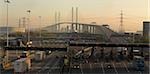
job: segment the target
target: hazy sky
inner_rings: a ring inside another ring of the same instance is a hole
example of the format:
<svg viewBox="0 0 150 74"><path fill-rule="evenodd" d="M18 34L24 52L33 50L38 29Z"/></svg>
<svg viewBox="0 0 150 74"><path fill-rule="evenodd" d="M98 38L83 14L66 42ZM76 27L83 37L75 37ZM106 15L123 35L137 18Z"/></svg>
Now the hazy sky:
<svg viewBox="0 0 150 74"><path fill-rule="evenodd" d="M12 26L18 26L18 19L23 17L27 17L27 12L26 12L29 8L31 11L31 21L32 27L36 27L37 28L39 23L39 19L38 16L42 16L42 21L43 27L54 23L54 14L56 11L61 13L61 21L71 21L71 8L74 7L78 7L79 9L79 21L82 22L86 23L97 22L97 24L109 24L114 30L118 31L119 26L120 22L120 14L121 10L123 10L124 16L124 27L126 31L131 31L142 30L142 21L146 20L150 20L150 15L147 13L150 13L148 6L149 7L150 7L148 3L150 2L150 1L146 0L10 0L11 3L9 5L9 24ZM4 0L0 0L0 26L5 26L6 22L6 5L4 2Z"/></svg>

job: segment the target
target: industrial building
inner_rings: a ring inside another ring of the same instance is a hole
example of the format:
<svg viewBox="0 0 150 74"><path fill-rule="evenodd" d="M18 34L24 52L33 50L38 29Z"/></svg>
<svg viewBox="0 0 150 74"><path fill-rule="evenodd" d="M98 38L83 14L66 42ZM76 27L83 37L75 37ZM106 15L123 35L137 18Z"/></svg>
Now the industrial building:
<svg viewBox="0 0 150 74"><path fill-rule="evenodd" d="M14 33L21 32L25 32L25 28L12 27L8 27L8 33ZM0 27L0 35L3 35L7 33L7 27Z"/></svg>
<svg viewBox="0 0 150 74"><path fill-rule="evenodd" d="M150 38L150 21L143 21L143 34L144 40L149 40Z"/></svg>

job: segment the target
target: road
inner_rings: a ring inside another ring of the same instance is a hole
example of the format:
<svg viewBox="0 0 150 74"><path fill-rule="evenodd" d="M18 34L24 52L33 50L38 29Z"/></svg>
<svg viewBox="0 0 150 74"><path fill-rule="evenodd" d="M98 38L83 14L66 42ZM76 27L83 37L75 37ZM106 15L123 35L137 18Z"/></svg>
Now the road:
<svg viewBox="0 0 150 74"><path fill-rule="evenodd" d="M92 63L80 64L80 68L76 69L71 69L71 70L70 74L149 74L148 68L147 70L146 68L144 72L138 71L136 71L132 69L131 70L128 64L124 62L114 63L115 62L107 63L102 62L100 63ZM108 68L107 65L110 64L111 64L112 68Z"/></svg>
<svg viewBox="0 0 150 74"><path fill-rule="evenodd" d="M60 63L62 60L62 58L61 57L67 53L64 52L60 52L57 51L53 52L46 57L46 58L41 61L37 62L32 62L32 67L30 71L24 73L27 74L149 74L148 68L146 67L145 66L145 70L144 72L136 71L130 68L130 63L126 62L127 61L118 62L114 62L112 61L108 63L102 61L98 62L81 63L80 62L79 68L70 68L70 70L64 70L62 73L62 66L63 64L60 65ZM13 70L8 70L10 71L4 71L0 73L2 74L8 74L13 73ZM111 68L106 67L110 64L111 66ZM56 57L57 56L59 57Z"/></svg>
<svg viewBox="0 0 150 74"><path fill-rule="evenodd" d="M45 58L47 59L45 59L40 62L33 63L32 70L26 73L28 73L33 74L31 73L42 74L44 73L49 74L54 74L54 73L58 74L61 70L60 60L61 62L62 60L62 56L66 54L65 52L61 52L55 51L53 52L49 55Z"/></svg>

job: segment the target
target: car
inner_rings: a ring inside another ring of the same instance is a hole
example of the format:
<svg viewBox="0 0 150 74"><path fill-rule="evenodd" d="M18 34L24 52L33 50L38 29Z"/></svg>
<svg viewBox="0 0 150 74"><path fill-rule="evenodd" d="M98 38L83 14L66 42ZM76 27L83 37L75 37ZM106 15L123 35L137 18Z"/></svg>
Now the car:
<svg viewBox="0 0 150 74"><path fill-rule="evenodd" d="M79 63L73 63L72 66L72 68L77 69L79 69L80 68Z"/></svg>
<svg viewBox="0 0 150 74"><path fill-rule="evenodd" d="M51 52L53 51L49 51L49 54L53 53Z"/></svg>
<svg viewBox="0 0 150 74"><path fill-rule="evenodd" d="M106 67L109 69L112 69L112 65L110 64L109 63Z"/></svg>
<svg viewBox="0 0 150 74"><path fill-rule="evenodd" d="M79 65L74 65L73 68L80 68Z"/></svg>

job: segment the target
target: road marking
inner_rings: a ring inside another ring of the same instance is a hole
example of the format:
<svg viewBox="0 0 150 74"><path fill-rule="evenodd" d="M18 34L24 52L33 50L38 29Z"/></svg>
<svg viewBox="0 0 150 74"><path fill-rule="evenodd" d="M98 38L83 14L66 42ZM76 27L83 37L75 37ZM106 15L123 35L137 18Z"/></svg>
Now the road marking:
<svg viewBox="0 0 150 74"><path fill-rule="evenodd" d="M121 65L121 63L117 63L115 64Z"/></svg>
<svg viewBox="0 0 150 74"><path fill-rule="evenodd" d="M123 64L125 67L128 73L129 72L130 72L127 67L125 63L123 61Z"/></svg>
<svg viewBox="0 0 150 74"><path fill-rule="evenodd" d="M60 68L60 74L62 74L63 73L64 63L63 64Z"/></svg>
<svg viewBox="0 0 150 74"><path fill-rule="evenodd" d="M54 62L49 62L51 63L47 62L46 66L45 64L43 68L42 66L42 70L41 68L38 72L42 72L40 71L44 70L44 68L53 63ZM51 53L49 57L53 55ZM51 60L55 60L53 59L55 58L51 59ZM53 52L53 54L54 54L54 53Z"/></svg>
<svg viewBox="0 0 150 74"><path fill-rule="evenodd" d="M42 70L41 68L38 72L40 72L46 68L44 67L46 67L50 64L52 63L47 62L47 63L43 68L42 66Z"/></svg>
<svg viewBox="0 0 150 74"><path fill-rule="evenodd" d="M33 70L35 69L39 69L44 68L42 67L34 67ZM50 67L44 67L45 68L43 69L48 69Z"/></svg>
<svg viewBox="0 0 150 74"><path fill-rule="evenodd" d="M116 73L117 74L118 74L118 71L117 71L115 66L114 63L112 63L114 67L114 69Z"/></svg>
<svg viewBox="0 0 150 74"><path fill-rule="evenodd" d="M105 71L102 63L101 63L103 74L105 74Z"/></svg>
<svg viewBox="0 0 150 74"><path fill-rule="evenodd" d="M82 64L80 64L81 73L84 74L82 67Z"/></svg>
<svg viewBox="0 0 150 74"><path fill-rule="evenodd" d="M60 60L61 59L57 59L56 61L49 70L48 72L49 74L55 65L56 67L56 65Z"/></svg>
<svg viewBox="0 0 150 74"><path fill-rule="evenodd" d="M93 64L89 63L90 67L91 72L92 70L92 65Z"/></svg>

